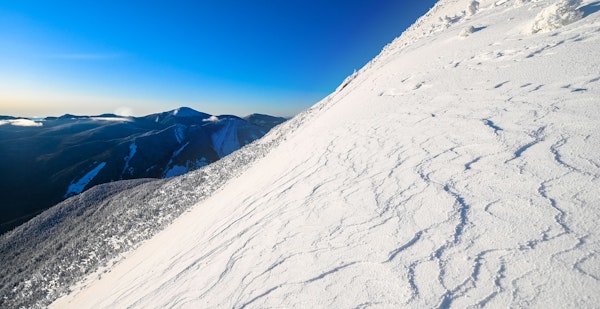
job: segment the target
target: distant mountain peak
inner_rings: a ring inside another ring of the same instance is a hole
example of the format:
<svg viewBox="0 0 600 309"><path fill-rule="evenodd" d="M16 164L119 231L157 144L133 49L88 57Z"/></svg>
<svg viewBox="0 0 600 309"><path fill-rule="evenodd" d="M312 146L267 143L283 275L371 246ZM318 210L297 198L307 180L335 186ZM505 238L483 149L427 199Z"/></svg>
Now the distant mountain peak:
<svg viewBox="0 0 600 309"><path fill-rule="evenodd" d="M206 114L197 111L191 108L187 107L181 107L172 111L173 116L180 117L194 117L203 116Z"/></svg>
<svg viewBox="0 0 600 309"><path fill-rule="evenodd" d="M57 117L57 119L71 119L82 118L86 118L89 116L78 116L71 114L67 114L69 113L65 114L61 116Z"/></svg>
<svg viewBox="0 0 600 309"><path fill-rule="evenodd" d="M93 117L113 118L128 118L128 117L120 115L118 115L111 113L104 113Z"/></svg>

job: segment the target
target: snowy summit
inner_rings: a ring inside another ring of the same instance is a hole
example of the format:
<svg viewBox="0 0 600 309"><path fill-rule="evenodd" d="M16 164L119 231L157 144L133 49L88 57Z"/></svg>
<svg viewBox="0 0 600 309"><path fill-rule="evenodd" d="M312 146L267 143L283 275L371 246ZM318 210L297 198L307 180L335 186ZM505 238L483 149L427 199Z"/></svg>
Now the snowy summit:
<svg viewBox="0 0 600 309"><path fill-rule="evenodd" d="M443 0L323 101L268 133L265 137L207 167L164 182L153 189L141 184L106 202L107 207L130 196L150 201L127 206L130 213L137 207L159 207L152 218L169 218L168 208L182 200L190 201L176 211L183 213L164 229L147 240L125 232L107 232L112 242L123 244L138 241L131 251L103 261L109 241L72 260L73 272L86 268L84 280L64 291L58 284L42 286L49 295L63 296L50 305L54 308L156 308L179 307L202 308L495 308L518 307L551 308L593 308L600 303L600 161L600 4L594 1L518 0ZM64 246L83 244L79 236ZM32 276L29 285L46 279ZM131 230L143 230L138 223L130 225ZM105 224L99 219L90 227ZM14 296L26 300L28 294ZM37 304L53 300L51 296Z"/></svg>
<svg viewBox="0 0 600 309"><path fill-rule="evenodd" d="M173 116L182 117L201 117L205 115L205 114L202 113L187 107L181 107L172 111Z"/></svg>

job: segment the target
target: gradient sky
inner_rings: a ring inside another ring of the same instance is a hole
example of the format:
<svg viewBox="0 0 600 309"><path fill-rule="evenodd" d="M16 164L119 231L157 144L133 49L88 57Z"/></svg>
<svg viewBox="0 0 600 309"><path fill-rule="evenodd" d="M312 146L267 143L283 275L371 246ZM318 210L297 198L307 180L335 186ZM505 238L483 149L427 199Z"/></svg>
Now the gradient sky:
<svg viewBox="0 0 600 309"><path fill-rule="evenodd" d="M207 113L244 115L255 112L281 116L291 116L309 107L330 93L355 69L360 69L383 48L429 9L437 1L365 0L323 1L310 0L202 1L60 1L1 0L0 5L0 114L26 117L60 115L67 113L85 115L116 112L122 114L143 115L188 106Z"/></svg>

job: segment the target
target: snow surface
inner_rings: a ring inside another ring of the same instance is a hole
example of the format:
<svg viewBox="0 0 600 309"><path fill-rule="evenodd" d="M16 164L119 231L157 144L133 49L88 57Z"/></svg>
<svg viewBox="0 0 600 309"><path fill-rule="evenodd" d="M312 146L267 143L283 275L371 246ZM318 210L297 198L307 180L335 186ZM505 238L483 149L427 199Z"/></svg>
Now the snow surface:
<svg viewBox="0 0 600 309"><path fill-rule="evenodd" d="M167 164L167 170L164 174L164 178L169 178L181 175L188 172L189 170L188 168L183 166L177 165L173 165L173 162L176 157L188 146L190 142L187 142L179 148L173 152L169 161Z"/></svg>
<svg viewBox="0 0 600 309"><path fill-rule="evenodd" d="M182 175L190 171L189 170L187 167L178 165L174 165L168 169L165 173L164 177L167 178L171 178L177 176Z"/></svg>
<svg viewBox="0 0 600 309"><path fill-rule="evenodd" d="M240 144L238 140L236 127L239 125L238 121L234 119L226 119L220 122L224 125L220 130L215 132L216 133L211 134L211 139L215 150L220 158L222 158L228 155L238 149Z"/></svg>
<svg viewBox="0 0 600 309"><path fill-rule="evenodd" d="M582 19L546 33L531 33L531 25L539 13L556 1L481 1L475 15L467 16L465 10L473 1L442 0L426 15L324 101L267 134L264 138L219 162L215 169L235 171L225 184L201 188L210 194L168 227L130 253L101 276L94 275L51 306L57 308L161 308L165 307L302 308L428 307L446 308L483 307L594 308L600 304L600 232L596 226L600 219L600 66L600 13L596 2L583 1ZM170 184L209 181L211 166L173 180ZM265 154L251 155L262 145L269 145ZM464 37L459 34L472 25L477 30ZM246 157L250 165L239 167Z"/></svg>
<svg viewBox="0 0 600 309"><path fill-rule="evenodd" d="M83 176L83 177L76 181L73 181L69 186L64 196L67 197L77 194L80 194L85 188L97 175L106 165L106 162L102 162L99 164Z"/></svg>
<svg viewBox="0 0 600 309"><path fill-rule="evenodd" d="M121 176L125 175L125 173L130 173L128 174L133 175L133 168L130 168L129 163L136 153L137 149L137 146L134 141L129 147L130 151L128 155L124 157L125 164L123 170L121 174L123 174Z"/></svg>
<svg viewBox="0 0 600 309"><path fill-rule="evenodd" d="M208 163L207 159L203 157L199 160L195 160L193 163L189 161L186 162L186 166L176 165L172 165L165 173L164 178L170 178L182 175L199 168L208 165ZM172 162L170 162L168 166L170 166Z"/></svg>
<svg viewBox="0 0 600 309"><path fill-rule="evenodd" d="M532 33L542 32L546 32L561 28L563 26L570 24L579 20L583 17L583 12L577 9L581 5L581 0L561 0L541 11L536 17L532 26Z"/></svg>

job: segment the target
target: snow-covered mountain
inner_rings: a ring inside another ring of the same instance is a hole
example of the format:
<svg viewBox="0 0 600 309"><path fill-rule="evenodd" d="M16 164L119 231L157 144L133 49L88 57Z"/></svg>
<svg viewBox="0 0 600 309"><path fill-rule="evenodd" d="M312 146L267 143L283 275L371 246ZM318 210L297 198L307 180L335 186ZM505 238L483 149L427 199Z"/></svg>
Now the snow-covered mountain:
<svg viewBox="0 0 600 309"><path fill-rule="evenodd" d="M372 61L343 82L336 92L253 143L207 167L169 180L105 185L68 200L0 239L0 250L7 274L0 273L0 300L7 306L39 306L65 295L50 305L55 308L109 307L358 308L374 307L447 308L479 307L594 308L600 303L600 233L596 226L600 218L600 3L592 1L520 0L481 1L442 0Z"/></svg>
<svg viewBox="0 0 600 309"><path fill-rule="evenodd" d="M285 121L284 118L255 114L243 118L227 115L215 116L199 112L189 108L183 107L171 111L140 117L122 117L111 114L95 116L81 116L67 115L42 119L19 119L12 117L0 118L0 170L3 176L0 180L0 234L19 225L48 208L69 197L98 184L124 179L165 178L177 176L214 162L262 136L273 127Z"/></svg>

